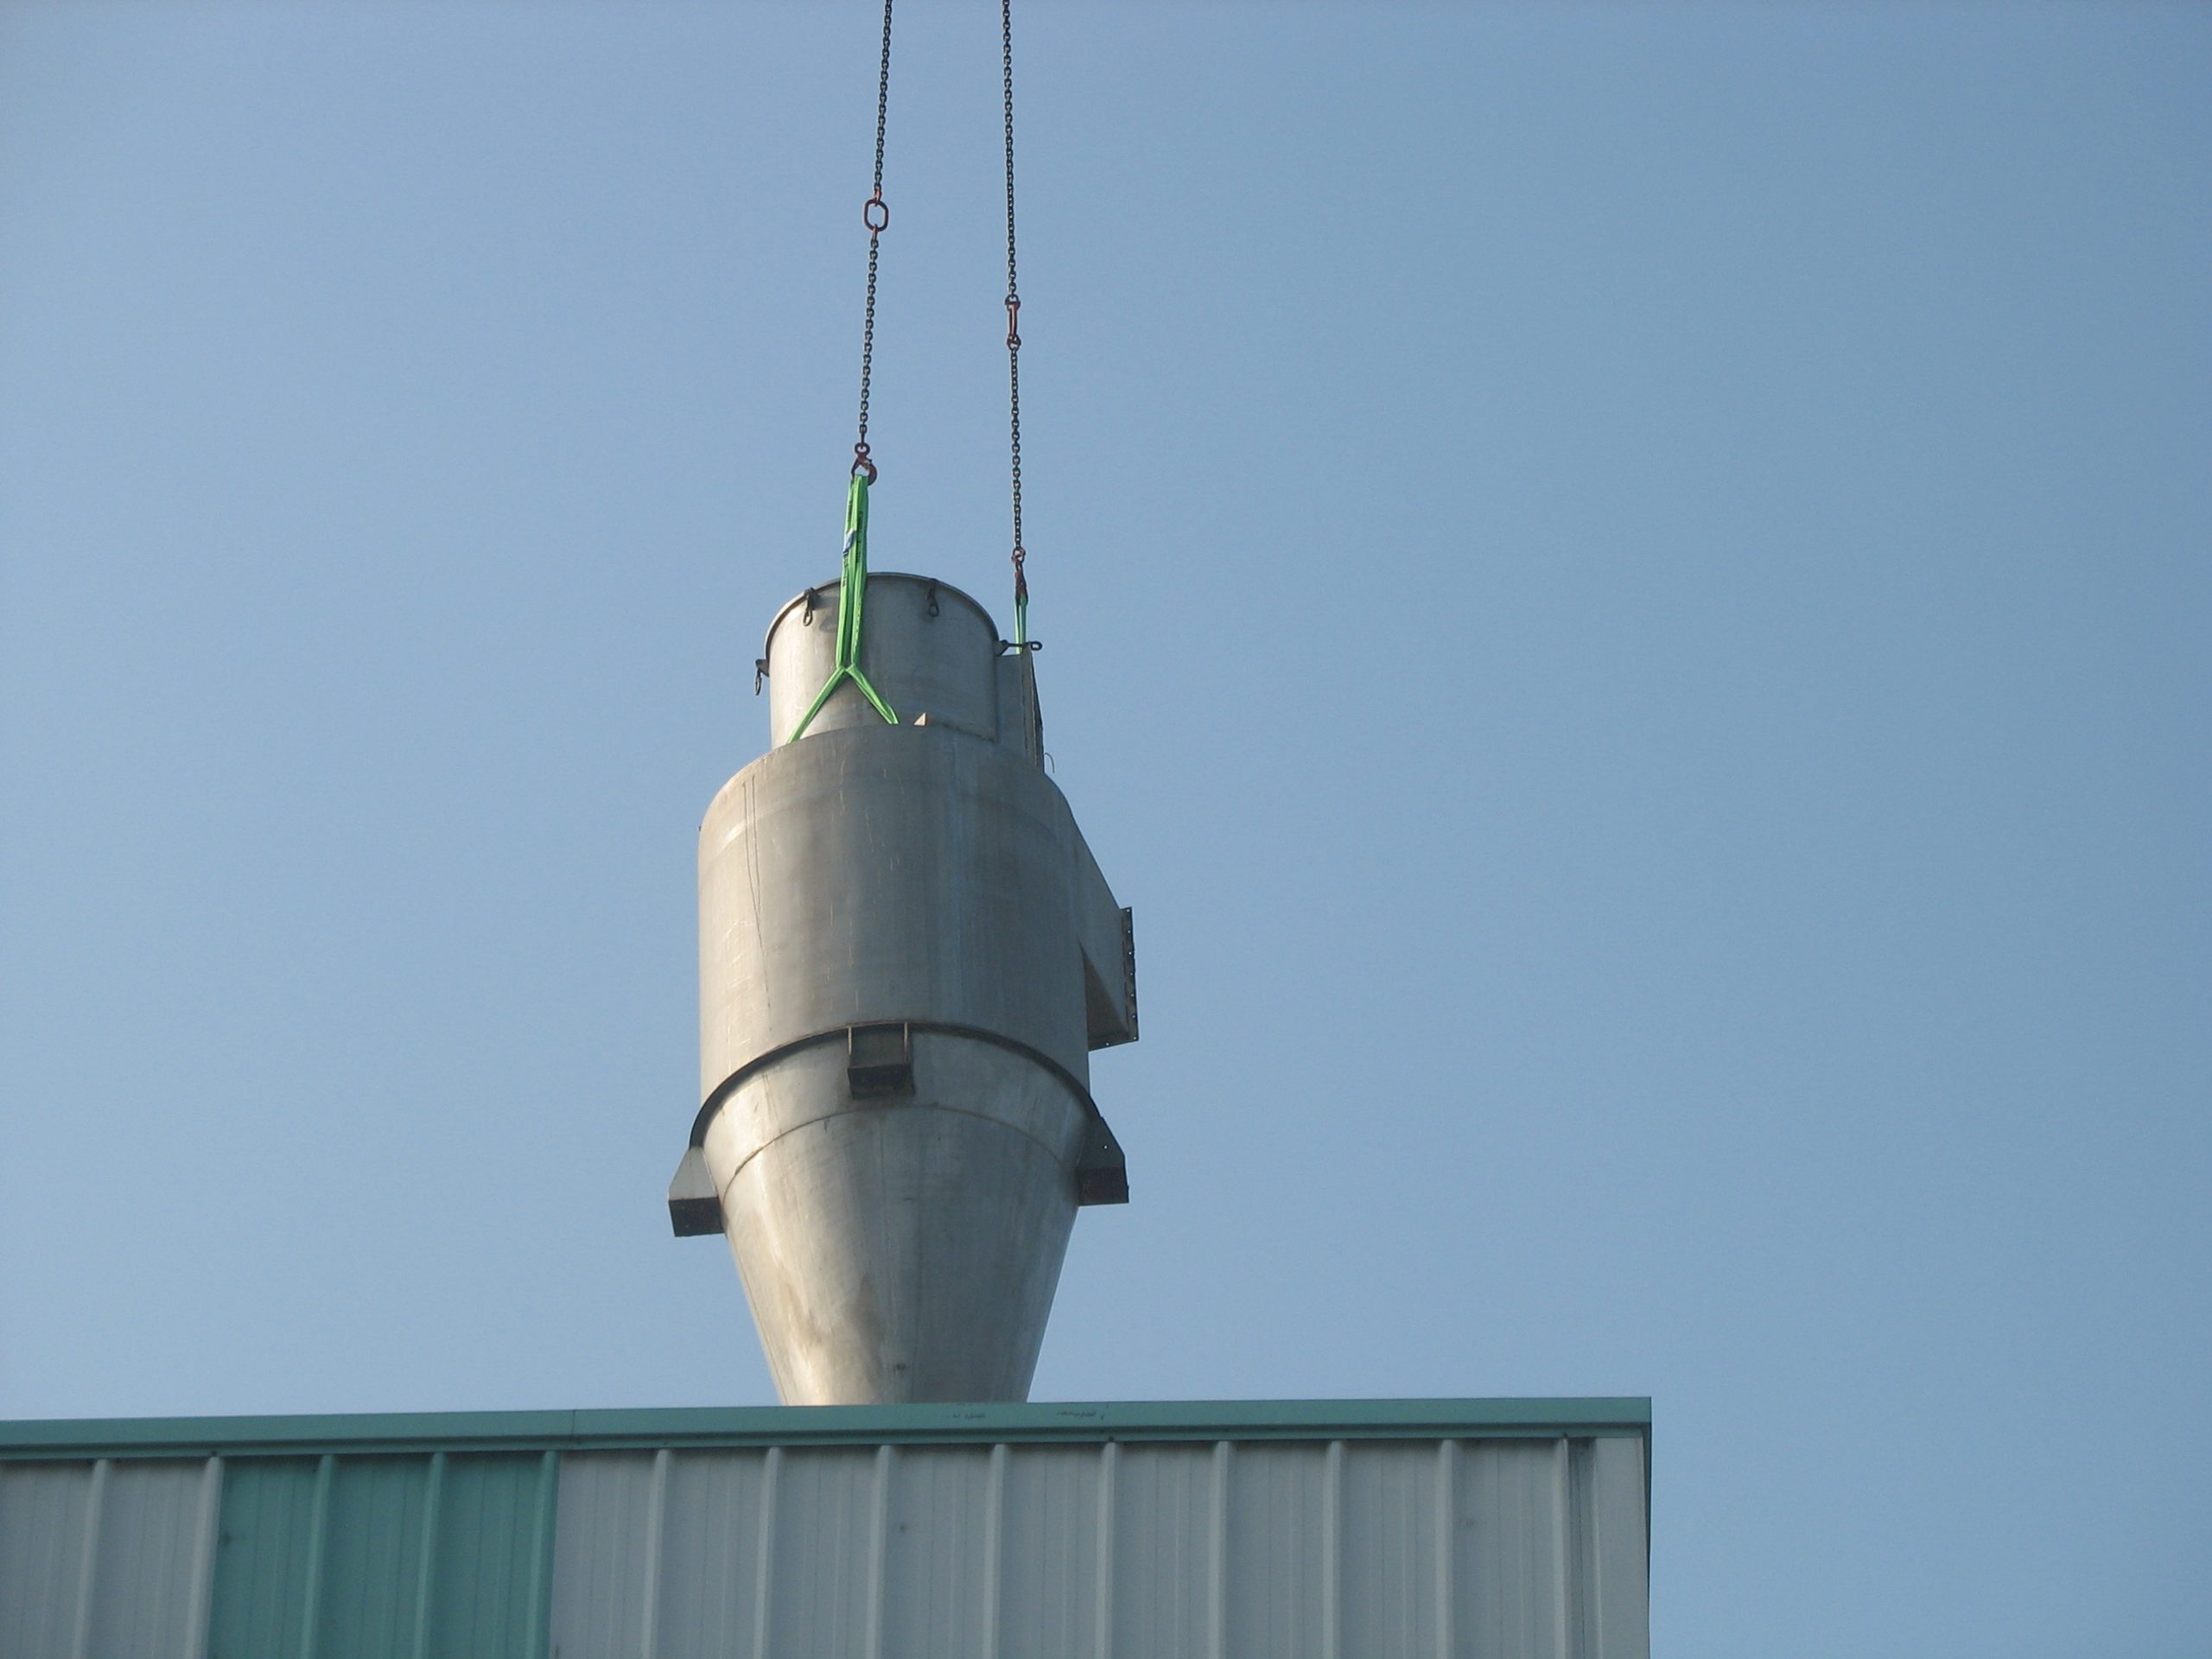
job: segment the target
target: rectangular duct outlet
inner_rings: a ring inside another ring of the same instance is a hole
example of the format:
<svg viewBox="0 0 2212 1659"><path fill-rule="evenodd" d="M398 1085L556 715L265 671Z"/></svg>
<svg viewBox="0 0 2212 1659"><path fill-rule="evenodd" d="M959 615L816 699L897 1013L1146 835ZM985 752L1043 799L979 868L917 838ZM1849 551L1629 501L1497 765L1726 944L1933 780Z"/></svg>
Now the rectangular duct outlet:
<svg viewBox="0 0 2212 1659"><path fill-rule="evenodd" d="M720 1234L725 1230L723 1211L702 1148L696 1146L688 1147L669 1189L668 1204L674 1234L678 1237Z"/></svg>
<svg viewBox="0 0 2212 1659"><path fill-rule="evenodd" d="M1094 1114L1090 1118L1085 1141L1075 1171L1078 1205L1128 1204L1129 1196L1125 1155L1103 1117Z"/></svg>
<svg viewBox="0 0 2212 1659"><path fill-rule="evenodd" d="M857 1099L912 1095L915 1090L912 1055L911 1026L904 1022L853 1026L849 1027L849 1086L851 1096Z"/></svg>

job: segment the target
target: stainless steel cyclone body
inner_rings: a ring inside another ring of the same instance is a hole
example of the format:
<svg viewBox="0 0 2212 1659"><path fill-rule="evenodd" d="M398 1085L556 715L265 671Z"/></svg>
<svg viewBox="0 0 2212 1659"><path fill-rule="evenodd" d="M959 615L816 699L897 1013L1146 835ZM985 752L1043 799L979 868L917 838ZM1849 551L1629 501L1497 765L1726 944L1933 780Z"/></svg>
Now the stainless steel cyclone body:
<svg viewBox="0 0 2212 1659"><path fill-rule="evenodd" d="M1122 1156L1089 1093L1089 1051L1136 1038L1132 933L1058 789L1045 772L1030 654L1002 649L990 618L964 594L924 578L880 573L867 579L861 667L899 719L888 724L851 684L842 685L798 736L793 732L835 666L836 588L810 590L772 624L767 647L772 747L726 784L709 808L700 837L702 1106L670 1203L678 1231L726 1231L782 1399L794 1404L1026 1399L1077 1205L1127 1198Z"/></svg>

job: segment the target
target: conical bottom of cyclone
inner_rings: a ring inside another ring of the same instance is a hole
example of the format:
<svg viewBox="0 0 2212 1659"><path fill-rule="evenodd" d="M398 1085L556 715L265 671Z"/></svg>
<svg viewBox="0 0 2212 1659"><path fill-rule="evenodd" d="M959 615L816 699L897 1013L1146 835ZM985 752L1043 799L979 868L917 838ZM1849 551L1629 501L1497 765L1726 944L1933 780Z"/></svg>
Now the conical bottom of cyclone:
<svg viewBox="0 0 2212 1659"><path fill-rule="evenodd" d="M1083 1128L1082 1109L1052 1075L1001 1048L956 1038L917 1035L918 1094L886 1102L852 1100L838 1046L804 1050L747 1082L712 1125L706 1142L732 1249L781 1399L788 1405L1026 1400L1075 1217L1072 1164Z"/></svg>

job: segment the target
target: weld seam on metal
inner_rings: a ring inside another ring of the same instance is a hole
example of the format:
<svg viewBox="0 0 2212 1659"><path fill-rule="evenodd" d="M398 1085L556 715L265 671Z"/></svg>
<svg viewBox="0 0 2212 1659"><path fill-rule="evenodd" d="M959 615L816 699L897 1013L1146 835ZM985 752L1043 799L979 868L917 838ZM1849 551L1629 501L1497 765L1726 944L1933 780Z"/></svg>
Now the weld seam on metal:
<svg viewBox="0 0 2212 1659"><path fill-rule="evenodd" d="M1059 1155L1056 1148L1031 1133L988 1113L969 1108L933 1103L918 1109L950 1116L965 1116L1004 1130L1028 1141L1047 1158L1057 1160ZM717 1200L727 1200L729 1191L750 1163L793 1134L844 1115L842 1111L830 1111L783 1129L755 1147L732 1172L729 1183L716 1192ZM879 1103L863 1102L861 1105L865 1109Z"/></svg>
<svg viewBox="0 0 2212 1659"><path fill-rule="evenodd" d="M1103 1123L1103 1116L1086 1086L1060 1063L1041 1051L1019 1040L982 1027L931 1020L888 1019L850 1021L802 1036L745 1062L708 1094L695 1119L690 1145L702 1147L709 1125L741 1085L758 1071L801 1049L835 1039L843 1040L853 1025L905 1024L915 1032L963 1037L988 1043L1027 1058L1050 1072L1072 1092L1089 1116Z"/></svg>

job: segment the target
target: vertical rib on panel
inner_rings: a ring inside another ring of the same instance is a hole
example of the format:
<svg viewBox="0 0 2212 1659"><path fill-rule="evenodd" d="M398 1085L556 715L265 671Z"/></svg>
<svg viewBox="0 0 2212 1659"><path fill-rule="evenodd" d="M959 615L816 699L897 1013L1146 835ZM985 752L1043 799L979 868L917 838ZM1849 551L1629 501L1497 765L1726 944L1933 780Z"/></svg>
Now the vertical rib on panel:
<svg viewBox="0 0 2212 1659"><path fill-rule="evenodd" d="M773 1547L785 1452L780 1446L771 1446L766 1453L761 1474L759 1541L753 1622L753 1659L769 1659L776 1564Z"/></svg>
<svg viewBox="0 0 2212 1659"><path fill-rule="evenodd" d="M898 1452L889 1443L877 1446L868 1505L867 1574L862 1596L862 1659L883 1659L889 1494Z"/></svg>
<svg viewBox="0 0 2212 1659"><path fill-rule="evenodd" d="M1211 1554L1214 1522L1214 1452L1209 1444L1152 1446L1124 1445L1120 1448L1115 1497L1114 1581L1110 1588L1113 1651L1117 1659L1165 1659L1168 1656L1203 1656L1208 1649L1211 1622Z"/></svg>
<svg viewBox="0 0 2212 1659"><path fill-rule="evenodd" d="M1598 1659L1596 1615L1589 1597L1596 1580L1593 1557L1592 1519L1588 1504L1590 1442L1563 1440L1559 1444L1560 1525L1564 1565L1560 1588L1567 1653L1573 1659Z"/></svg>
<svg viewBox="0 0 2212 1659"><path fill-rule="evenodd" d="M194 1521L194 1566L190 1575L192 1589L185 1620L189 1644L182 1649L184 1659L209 1659L216 1558L221 1533L220 1503L225 1464L221 1456L211 1456L203 1464Z"/></svg>
<svg viewBox="0 0 2212 1659"><path fill-rule="evenodd" d="M675 1455L672 1448L662 1448L654 1452L646 1503L645 1531L642 1567L643 1593L640 1599L640 1625L637 1635L639 1649L645 1659L659 1659L659 1621L663 1586L663 1548L668 1508L668 1482Z"/></svg>
<svg viewBox="0 0 2212 1659"><path fill-rule="evenodd" d="M1329 1580L1326 1498L1328 1452L1322 1445L1259 1443L1239 1446L1231 1465L1227 1563L1226 1649L1240 1659L1322 1659L1326 1626L1325 1596Z"/></svg>
<svg viewBox="0 0 2212 1659"><path fill-rule="evenodd" d="M1096 1525L1098 1543L1096 1584L1096 1624L1095 1650L1098 1659L1109 1659L1115 1649L1113 1624L1118 1568L1114 1559L1116 1540L1119 1532L1118 1507L1121 1447L1111 1440L1101 1449L1097 1487L1098 1503Z"/></svg>
<svg viewBox="0 0 2212 1659"><path fill-rule="evenodd" d="M1325 1451L1322 1505L1323 1544L1322 1628L1319 1646L1325 1659L1344 1659L1342 1586L1343 1549L1343 1470L1346 1446L1342 1440L1330 1442Z"/></svg>
<svg viewBox="0 0 2212 1659"><path fill-rule="evenodd" d="M986 1649L985 1554L992 1461L988 1448L904 1449L897 1460L888 1502L884 1590L882 1659L977 1659Z"/></svg>
<svg viewBox="0 0 2212 1659"><path fill-rule="evenodd" d="M1090 1447L1022 1446L1008 1453L1001 1510L998 1650L1001 1659L1093 1659L1098 1623L1099 1497L1103 1452Z"/></svg>

